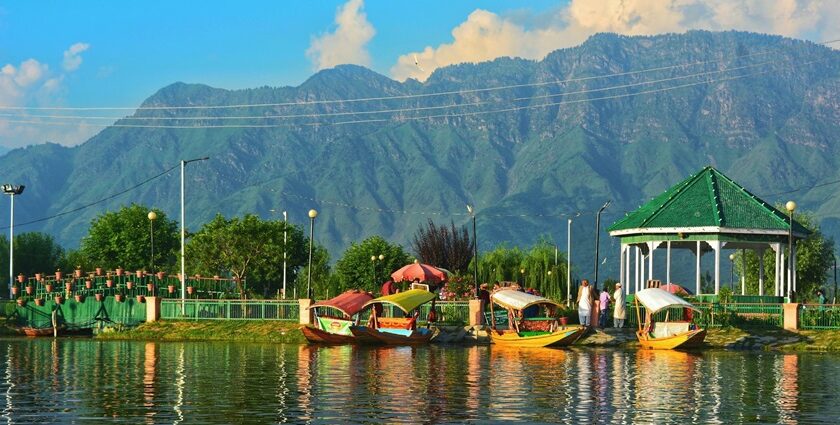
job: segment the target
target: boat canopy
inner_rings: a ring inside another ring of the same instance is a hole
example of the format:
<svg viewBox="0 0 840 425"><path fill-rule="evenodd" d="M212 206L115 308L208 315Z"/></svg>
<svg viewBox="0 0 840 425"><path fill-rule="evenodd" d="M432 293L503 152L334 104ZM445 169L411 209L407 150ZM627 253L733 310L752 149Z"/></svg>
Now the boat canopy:
<svg viewBox="0 0 840 425"><path fill-rule="evenodd" d="M688 308L700 312L695 306L681 298L662 289L656 288L648 288L637 292L634 297L646 308L649 313L653 314L669 307L679 307Z"/></svg>
<svg viewBox="0 0 840 425"><path fill-rule="evenodd" d="M364 308L367 302L374 298L370 293L357 290L349 290L331 299L317 302L308 307L309 309L321 307L333 308L340 311L349 317L354 315Z"/></svg>
<svg viewBox="0 0 840 425"><path fill-rule="evenodd" d="M433 300L438 296L436 294L422 289L412 289L407 291L381 297L369 301L365 303L364 307L379 303L395 305L406 313L407 313L421 305Z"/></svg>
<svg viewBox="0 0 840 425"><path fill-rule="evenodd" d="M554 301L543 297L530 294L513 289L508 288L504 288L491 293L491 301L505 308L516 310L523 310L531 306L541 304L551 304L559 307L560 305Z"/></svg>

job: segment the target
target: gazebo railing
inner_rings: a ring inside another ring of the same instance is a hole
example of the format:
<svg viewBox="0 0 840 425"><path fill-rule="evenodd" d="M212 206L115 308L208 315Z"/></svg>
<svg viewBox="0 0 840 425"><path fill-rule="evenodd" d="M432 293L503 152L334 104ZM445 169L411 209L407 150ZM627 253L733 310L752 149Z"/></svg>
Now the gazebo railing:
<svg viewBox="0 0 840 425"><path fill-rule="evenodd" d="M783 328L783 310L781 304L726 303L698 303L694 306L699 309L700 313L688 311L682 308L673 308L661 311L654 315L654 321L663 321L667 319L671 321L692 321L705 328L713 328L731 326L749 328ZM636 316L635 305L631 303L627 305L627 321L629 326L634 327L638 325ZM642 318L645 314L645 308L640 306Z"/></svg>
<svg viewBox="0 0 840 425"><path fill-rule="evenodd" d="M840 329L840 304L820 305L822 304L803 304L799 310L799 325L800 329Z"/></svg>

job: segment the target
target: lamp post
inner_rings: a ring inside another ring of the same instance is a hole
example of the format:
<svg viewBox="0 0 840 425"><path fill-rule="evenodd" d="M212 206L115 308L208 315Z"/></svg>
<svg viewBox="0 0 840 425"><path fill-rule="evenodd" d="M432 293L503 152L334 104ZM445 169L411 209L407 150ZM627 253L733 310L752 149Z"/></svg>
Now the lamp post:
<svg viewBox="0 0 840 425"><path fill-rule="evenodd" d="M544 286L547 288L552 288L553 286L553 282L551 278L552 274L552 270L548 270L547 272L548 278L548 284Z"/></svg>
<svg viewBox="0 0 840 425"><path fill-rule="evenodd" d="M567 279L567 289L566 293L567 307L570 307L571 303L571 232L572 218L568 218L567 223L567 271L566 275Z"/></svg>
<svg viewBox="0 0 840 425"><path fill-rule="evenodd" d="M372 288L376 288L377 277L376 272L376 261L377 257L373 254L370 258L372 263L372 273L373 271L372 278Z"/></svg>
<svg viewBox="0 0 840 425"><path fill-rule="evenodd" d="M157 219L157 215L155 211L151 211L147 214L150 224L150 266L151 264L150 272L154 274L154 241L153 226L153 222Z"/></svg>
<svg viewBox="0 0 840 425"><path fill-rule="evenodd" d="M313 294L311 285L312 269L312 251L314 235L314 222L316 217L318 213L315 209L311 209L308 213L310 220L310 229L309 252L308 268L307 289L307 296L309 299L313 299Z"/></svg>
<svg viewBox="0 0 840 425"><path fill-rule="evenodd" d="M9 252L9 298L12 299L13 297L12 289L14 281L13 270L13 256L14 234L14 195L20 195L24 190L26 186L22 185L5 184L1 187L4 193L10 196L10 221Z"/></svg>
<svg viewBox="0 0 840 425"><path fill-rule="evenodd" d="M730 263L730 290L731 288L734 293L734 265L735 255L734 253L729 255Z"/></svg>
<svg viewBox="0 0 840 425"><path fill-rule="evenodd" d="M180 208L181 236L180 240L181 250L181 274L180 272L181 287L182 315L184 314L185 310L186 288L185 282L186 278L185 271L185 168L186 164L193 162L208 160L210 157L205 157L186 160L181 160L180 163Z"/></svg>
<svg viewBox="0 0 840 425"><path fill-rule="evenodd" d="M479 299L480 286L479 288L478 271L479 261L477 244L476 225L476 217L475 212L471 205L467 204L467 212L471 215L473 223L473 233L474 255L474 270L475 292L475 297Z"/></svg>
<svg viewBox="0 0 840 425"><path fill-rule="evenodd" d="M789 302L793 302L792 297L793 283L792 278L794 274L793 271L793 261L792 240L793 242L792 233L792 215L795 210L797 206L794 201L788 201L785 205L786 210L788 211L789 217L789 229L788 262L788 284L787 293Z"/></svg>
<svg viewBox="0 0 840 425"><path fill-rule="evenodd" d="M527 282L525 276L525 270L526 269L522 268L520 270L520 275L522 278L522 287L523 291L525 289L527 285L526 284Z"/></svg>
<svg viewBox="0 0 840 425"><path fill-rule="evenodd" d="M593 287L596 291L598 287L599 248L600 236L600 217L602 212L611 204L611 200L608 200L598 211L596 215L595 245L595 261L594 276Z"/></svg>
<svg viewBox="0 0 840 425"><path fill-rule="evenodd" d="M287 279L287 211L283 211L284 223L284 243L283 248L284 246L283 257L283 289L282 293L283 299L286 299Z"/></svg>

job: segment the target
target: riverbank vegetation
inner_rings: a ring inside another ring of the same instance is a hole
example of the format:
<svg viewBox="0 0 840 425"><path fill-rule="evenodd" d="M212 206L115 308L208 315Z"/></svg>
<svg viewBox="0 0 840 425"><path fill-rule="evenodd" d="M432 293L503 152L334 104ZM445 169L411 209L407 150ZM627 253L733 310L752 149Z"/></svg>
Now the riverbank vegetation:
<svg viewBox="0 0 840 425"><path fill-rule="evenodd" d="M225 341L248 342L283 343L305 343L305 339L299 329L299 325L295 323L272 321L184 321L168 320L144 323L132 329L126 330L107 330L97 335L96 339L113 340L145 340L168 341Z"/></svg>

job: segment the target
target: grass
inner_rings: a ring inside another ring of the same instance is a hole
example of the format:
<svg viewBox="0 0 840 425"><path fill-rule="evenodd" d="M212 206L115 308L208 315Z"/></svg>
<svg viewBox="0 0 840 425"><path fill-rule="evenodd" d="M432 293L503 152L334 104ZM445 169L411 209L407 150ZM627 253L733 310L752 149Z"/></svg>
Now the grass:
<svg viewBox="0 0 840 425"><path fill-rule="evenodd" d="M304 343L305 339L299 329L299 325L295 323L272 321L188 321L169 320L145 323L137 327L129 330L104 332L97 335L96 339L117 340L127 339L134 340L189 341L233 341L256 342L291 343Z"/></svg>

